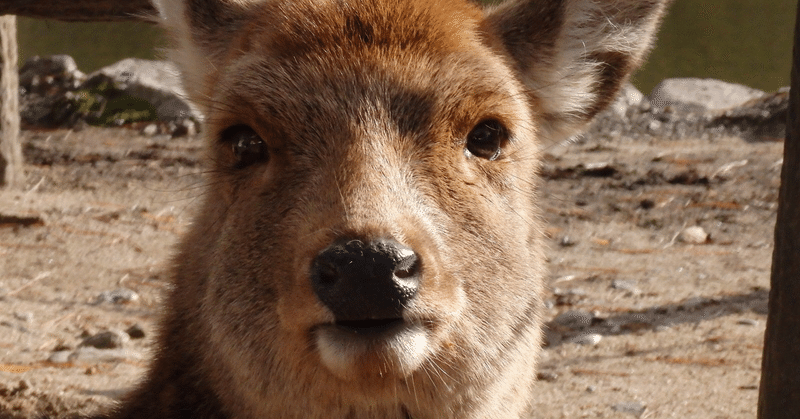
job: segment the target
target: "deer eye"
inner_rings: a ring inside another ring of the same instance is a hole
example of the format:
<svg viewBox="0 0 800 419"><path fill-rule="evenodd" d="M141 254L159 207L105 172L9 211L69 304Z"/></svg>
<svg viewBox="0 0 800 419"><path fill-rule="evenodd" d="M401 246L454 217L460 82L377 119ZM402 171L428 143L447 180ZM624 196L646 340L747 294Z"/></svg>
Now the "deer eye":
<svg viewBox="0 0 800 419"><path fill-rule="evenodd" d="M235 168L243 168L259 162L267 162L269 159L269 151L267 145L264 141L253 129L246 125L236 125L226 129L220 134L221 140L225 143L230 145L236 160Z"/></svg>
<svg viewBox="0 0 800 419"><path fill-rule="evenodd" d="M502 147L508 139L508 131L506 127L498 121L493 119L489 119L480 122L473 128L467 136L467 141L466 145L467 149L472 155L492 161L498 158L500 155Z"/></svg>

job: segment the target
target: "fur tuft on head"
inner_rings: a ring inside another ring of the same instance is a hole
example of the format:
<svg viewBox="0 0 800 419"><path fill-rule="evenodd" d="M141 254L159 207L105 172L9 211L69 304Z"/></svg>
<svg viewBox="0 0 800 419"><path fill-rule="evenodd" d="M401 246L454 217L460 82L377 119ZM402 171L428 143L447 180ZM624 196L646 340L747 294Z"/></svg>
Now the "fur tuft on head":
<svg viewBox="0 0 800 419"><path fill-rule="evenodd" d="M561 141L581 131L595 115L610 104L632 71L640 66L651 47L658 25L669 2L654 0L555 0L546 2L530 0L509 0L488 12L489 25L501 38L540 112L540 132L545 142Z"/></svg>

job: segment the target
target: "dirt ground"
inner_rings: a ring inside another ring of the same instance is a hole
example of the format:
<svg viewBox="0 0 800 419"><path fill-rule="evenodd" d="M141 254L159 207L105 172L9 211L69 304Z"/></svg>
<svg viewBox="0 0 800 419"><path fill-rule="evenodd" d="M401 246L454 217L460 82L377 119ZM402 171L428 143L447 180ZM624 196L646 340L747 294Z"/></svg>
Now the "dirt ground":
<svg viewBox="0 0 800 419"><path fill-rule="evenodd" d="M782 148L781 142L748 143L738 138L649 141L623 138L585 141L547 148L542 204L549 226L548 333L540 369L540 382L533 398L538 418L753 418L756 409ZM20 191L0 190L0 418L29 418L39 414L57 416L92 411L110 404L137 381L146 366L165 282L165 268L173 245L186 226L201 183L201 147L198 139L145 138L133 130L88 128L80 131L24 131L27 183ZM80 346L84 339L105 331L124 331L139 324L145 336L116 332L124 342L116 349L94 349ZM711 235L702 243L686 242L678 233L697 225Z"/></svg>

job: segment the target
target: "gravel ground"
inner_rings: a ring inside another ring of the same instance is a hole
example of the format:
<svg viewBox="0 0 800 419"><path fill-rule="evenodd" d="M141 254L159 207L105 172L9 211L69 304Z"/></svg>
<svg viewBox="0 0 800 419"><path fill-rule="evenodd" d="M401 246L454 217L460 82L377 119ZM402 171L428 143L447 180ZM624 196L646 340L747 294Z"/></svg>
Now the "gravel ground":
<svg viewBox="0 0 800 419"><path fill-rule="evenodd" d="M736 137L667 139L605 136L547 148L543 173L546 180L542 197L550 238L547 341L540 368L540 383L533 397L538 418L753 418L756 410L774 223L782 150L781 142L748 142ZM109 405L136 382L146 367L165 280L165 266L172 246L186 226L194 199L200 194L202 148L196 138L143 137L133 130L87 128L80 130L24 131L27 183L22 190L0 192L0 418L29 418L41 413L60 418Z"/></svg>

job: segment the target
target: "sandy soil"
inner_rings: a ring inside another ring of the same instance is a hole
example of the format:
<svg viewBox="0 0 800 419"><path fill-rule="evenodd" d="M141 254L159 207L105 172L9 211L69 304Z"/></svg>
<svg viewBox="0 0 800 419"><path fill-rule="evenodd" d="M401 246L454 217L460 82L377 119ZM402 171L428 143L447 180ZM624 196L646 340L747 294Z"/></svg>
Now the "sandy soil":
<svg viewBox="0 0 800 419"><path fill-rule="evenodd" d="M548 148L544 172L546 180L541 202L549 223L550 251L547 346L543 352L538 389L533 396L537 418L750 418L755 417L782 146L779 142L748 143L734 137L714 140L647 141L631 139L595 140ZM171 248L186 226L194 199L199 195L201 147L197 139L144 138L132 130L91 128L80 131L24 131L27 185L19 191L0 190L0 418L29 418L41 413L59 417L106 407L135 383L146 366ZM105 331L122 331L139 324L146 335L138 340L117 332L126 341L117 349L92 350L80 346L84 339ZM686 243L678 233L691 226L701 226L711 237L703 243Z"/></svg>

